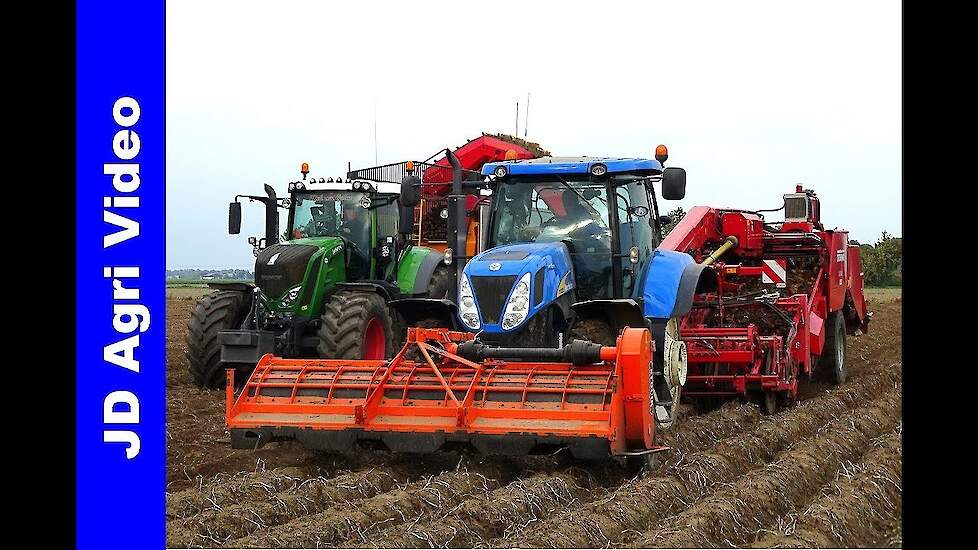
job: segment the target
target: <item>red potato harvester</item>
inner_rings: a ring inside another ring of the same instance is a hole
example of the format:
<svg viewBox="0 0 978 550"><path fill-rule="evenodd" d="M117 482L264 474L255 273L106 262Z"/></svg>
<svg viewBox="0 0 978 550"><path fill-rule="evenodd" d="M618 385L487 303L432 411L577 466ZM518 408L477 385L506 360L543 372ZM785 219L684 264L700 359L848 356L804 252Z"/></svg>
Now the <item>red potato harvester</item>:
<svg viewBox="0 0 978 550"><path fill-rule="evenodd" d="M707 407L732 396L746 396L759 401L763 412L770 414L797 398L799 378L821 375L837 384L846 381L846 336L867 332L872 313L867 311L858 244L850 244L847 230L825 229L820 218L820 203L814 191L797 186L796 192L784 195L784 222L766 223L760 211L693 207L662 243L659 248L687 252L700 262L713 264L717 285L696 295L691 310L685 317L679 329L688 351L688 373L683 393L685 399Z"/></svg>

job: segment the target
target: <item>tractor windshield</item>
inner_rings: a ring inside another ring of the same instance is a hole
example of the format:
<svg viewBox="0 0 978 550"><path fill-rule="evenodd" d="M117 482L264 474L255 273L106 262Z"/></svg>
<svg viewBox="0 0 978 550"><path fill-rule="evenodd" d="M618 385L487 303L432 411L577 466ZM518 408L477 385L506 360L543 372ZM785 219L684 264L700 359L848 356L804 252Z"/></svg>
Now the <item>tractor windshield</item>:
<svg viewBox="0 0 978 550"><path fill-rule="evenodd" d="M362 205L369 205L366 195L360 192L346 191L321 191L294 194L289 234L293 238L338 236L344 238L351 246L351 265L358 273L369 268L371 237L370 210Z"/></svg>
<svg viewBox="0 0 978 550"><path fill-rule="evenodd" d="M574 267L579 299L610 297L612 290L612 236L606 185L602 183L585 180L515 180L499 186L498 198L494 202L494 221L491 234L491 246L519 243L564 242L569 249Z"/></svg>
<svg viewBox="0 0 978 550"><path fill-rule="evenodd" d="M604 248L610 248L610 229L605 184L571 180L565 183L558 181L534 182L515 182L501 186L496 204L496 216L492 236L493 245L501 245L528 242L553 242L588 239L603 244Z"/></svg>
<svg viewBox="0 0 978 550"><path fill-rule="evenodd" d="M578 300L631 296L637 275L627 255L633 247L638 249L639 265L643 265L658 242L658 232L654 224L654 204L650 204L649 195L643 178L623 174L610 180L515 178L499 186L497 197L493 202L494 211L489 246L495 246L518 243L564 242L570 252L576 275Z"/></svg>

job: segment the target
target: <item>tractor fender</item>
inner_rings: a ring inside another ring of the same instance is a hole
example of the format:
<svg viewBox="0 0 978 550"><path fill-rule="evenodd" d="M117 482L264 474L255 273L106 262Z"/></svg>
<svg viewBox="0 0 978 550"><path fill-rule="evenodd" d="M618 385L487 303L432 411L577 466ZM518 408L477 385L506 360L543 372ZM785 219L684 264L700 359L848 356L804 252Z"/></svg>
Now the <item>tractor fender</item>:
<svg viewBox="0 0 978 550"><path fill-rule="evenodd" d="M574 303L569 307L573 313L575 322L581 319L600 319L608 322L613 334L618 334L625 327L645 328L649 327L641 306L635 299L608 299L606 300L592 300Z"/></svg>
<svg viewBox="0 0 978 550"><path fill-rule="evenodd" d="M651 261L643 272L640 285L644 307L644 316L656 319L666 319L683 316L690 311L695 293L709 284L716 284L713 269L709 266L696 263L690 255L680 252L656 249Z"/></svg>
<svg viewBox="0 0 978 550"><path fill-rule="evenodd" d="M215 283L207 283L207 287L222 290L235 290L247 292L252 292L255 287L255 285L251 283L237 282L217 282Z"/></svg>
<svg viewBox="0 0 978 550"><path fill-rule="evenodd" d="M714 267L698 263L692 263L685 267L680 278L676 301L670 317L682 317L690 311L695 294L715 289L717 281Z"/></svg>
<svg viewBox="0 0 978 550"><path fill-rule="evenodd" d="M434 273L438 266L443 263L443 254L437 252L436 250L424 247L412 247L408 254L423 254L419 262L415 262L416 268L412 285L404 290L413 294L423 294L427 292L429 284ZM401 281L401 273L398 273L398 280ZM410 269L409 265L405 265L405 268Z"/></svg>
<svg viewBox="0 0 978 550"><path fill-rule="evenodd" d="M457 320L457 305L450 300L444 299L418 298L404 298L390 301L387 305L399 314L407 327L417 326L420 321L437 321L440 326L454 330L460 330Z"/></svg>

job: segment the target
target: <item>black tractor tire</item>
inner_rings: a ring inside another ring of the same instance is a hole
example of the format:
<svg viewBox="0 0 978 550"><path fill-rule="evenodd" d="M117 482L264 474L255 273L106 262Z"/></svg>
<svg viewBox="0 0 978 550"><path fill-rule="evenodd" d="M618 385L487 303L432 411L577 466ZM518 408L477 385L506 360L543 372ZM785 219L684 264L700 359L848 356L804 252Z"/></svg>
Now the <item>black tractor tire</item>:
<svg viewBox="0 0 978 550"><path fill-rule="evenodd" d="M448 297L455 275L455 269L450 266L440 265L434 271L429 282L427 292L429 298L438 299L450 299L455 302L455 297Z"/></svg>
<svg viewBox="0 0 978 550"><path fill-rule="evenodd" d="M251 307L251 297L248 292L236 290L221 290L209 294L200 299L191 314L186 335L187 350L185 354L189 364L189 370L194 384L201 388L212 389L221 388L224 384L224 373L221 364L221 345L218 334L222 330L235 329L240 327Z"/></svg>
<svg viewBox="0 0 978 550"><path fill-rule="evenodd" d="M824 377L836 385L843 384L846 380L848 372L846 357L847 347L845 321L841 312L835 312L830 315L826 324L826 337L818 367Z"/></svg>
<svg viewBox="0 0 978 550"><path fill-rule="evenodd" d="M371 322L378 323L383 333L384 359L393 357L396 352L393 345L394 325L391 314L383 298L376 293L359 291L342 290L333 294L325 305L318 333L319 339L317 350L321 358L338 359L364 359L366 352L365 339L368 326Z"/></svg>

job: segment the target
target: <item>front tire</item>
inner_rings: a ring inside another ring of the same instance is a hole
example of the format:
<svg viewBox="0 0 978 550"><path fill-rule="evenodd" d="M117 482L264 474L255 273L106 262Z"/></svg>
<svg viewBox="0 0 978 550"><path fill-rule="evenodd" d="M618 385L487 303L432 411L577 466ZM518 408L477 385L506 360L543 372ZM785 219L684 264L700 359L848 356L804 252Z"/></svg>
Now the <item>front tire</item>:
<svg viewBox="0 0 978 550"><path fill-rule="evenodd" d="M820 368L833 384L838 385L846 382L848 371L846 357L847 344L846 339L845 322L841 312L835 312L830 315L827 325L826 339L819 364Z"/></svg>
<svg viewBox="0 0 978 550"><path fill-rule="evenodd" d="M317 349L320 357L334 359L387 359L394 356L394 348L392 342L393 325L390 313L383 298L377 294L359 291L339 291L334 293L325 306L319 331L319 342Z"/></svg>
<svg viewBox="0 0 978 550"><path fill-rule="evenodd" d="M201 388L214 389L221 387L224 382L224 375L221 363L221 344L218 336L220 331L239 328L250 309L250 295L244 291L230 290L221 290L204 296L195 307L191 315L186 336L187 349L186 356L188 360L190 373L194 384Z"/></svg>

